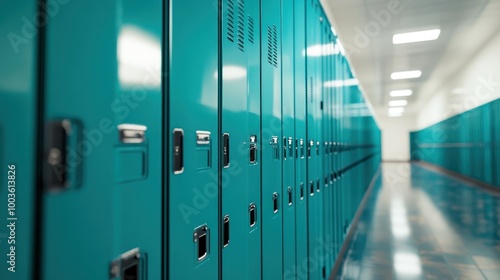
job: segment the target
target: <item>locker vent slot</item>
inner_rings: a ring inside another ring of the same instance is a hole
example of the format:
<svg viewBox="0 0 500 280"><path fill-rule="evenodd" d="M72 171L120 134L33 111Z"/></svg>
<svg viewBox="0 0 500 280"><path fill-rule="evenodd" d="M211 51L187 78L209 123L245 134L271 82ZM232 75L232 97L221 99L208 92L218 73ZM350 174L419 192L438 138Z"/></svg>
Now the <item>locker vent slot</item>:
<svg viewBox="0 0 500 280"><path fill-rule="evenodd" d="M278 65L278 49L277 28L274 24L273 26L268 26L268 55L268 61L272 66L277 67Z"/></svg>
<svg viewBox="0 0 500 280"><path fill-rule="evenodd" d="M254 20L250 15L248 18L248 41L252 44L254 44Z"/></svg>
<svg viewBox="0 0 500 280"><path fill-rule="evenodd" d="M234 4L233 0L228 0L227 3L227 9L226 13L227 19L227 39L232 42L234 42L235 33L234 14Z"/></svg>
<svg viewBox="0 0 500 280"><path fill-rule="evenodd" d="M237 37L238 45L238 49L243 52L244 52L245 44L244 39L245 41L245 21L244 4L244 0L237 0L238 2L238 17L237 21L238 21Z"/></svg>

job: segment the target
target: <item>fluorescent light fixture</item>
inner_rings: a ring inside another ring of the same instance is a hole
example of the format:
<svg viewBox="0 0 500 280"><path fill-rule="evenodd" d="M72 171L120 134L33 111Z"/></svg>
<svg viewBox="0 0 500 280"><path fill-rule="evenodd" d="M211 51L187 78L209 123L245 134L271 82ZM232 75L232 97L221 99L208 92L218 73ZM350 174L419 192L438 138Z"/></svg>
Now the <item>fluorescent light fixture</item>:
<svg viewBox="0 0 500 280"><path fill-rule="evenodd" d="M403 113L389 113L389 115L388 113L389 117L402 117L403 115Z"/></svg>
<svg viewBox="0 0 500 280"><path fill-rule="evenodd" d="M351 79L343 80L338 80L328 81L324 83L324 87L331 87L335 88L342 87L356 86L359 85L359 80L355 78Z"/></svg>
<svg viewBox="0 0 500 280"><path fill-rule="evenodd" d="M391 79L394 80L408 79L417 78L421 77L422 73L420 70L413 70L411 71L395 72L391 74Z"/></svg>
<svg viewBox="0 0 500 280"><path fill-rule="evenodd" d="M439 38L441 31L440 29L432 29L434 30L429 30L414 32L395 34L393 37L393 44L402 44L420 42L436 40Z"/></svg>
<svg viewBox="0 0 500 280"><path fill-rule="evenodd" d="M389 104L390 107L399 107L406 106L408 103L408 101L404 100L392 100L394 101L390 101Z"/></svg>
<svg viewBox="0 0 500 280"><path fill-rule="evenodd" d="M393 108L389 108L388 112L390 113L388 114L395 114L399 113L401 114L405 112L405 108L401 107L395 107Z"/></svg>
<svg viewBox="0 0 500 280"><path fill-rule="evenodd" d="M391 97L404 97L411 96L413 93L413 91L409 89L405 90L399 90L391 91L390 94Z"/></svg>

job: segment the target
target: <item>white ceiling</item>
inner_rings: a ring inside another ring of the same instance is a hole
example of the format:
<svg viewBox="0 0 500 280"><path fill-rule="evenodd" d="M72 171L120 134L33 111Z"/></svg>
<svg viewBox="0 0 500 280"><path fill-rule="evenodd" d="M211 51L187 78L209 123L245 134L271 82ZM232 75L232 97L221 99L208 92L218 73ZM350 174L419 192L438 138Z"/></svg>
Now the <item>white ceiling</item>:
<svg viewBox="0 0 500 280"><path fill-rule="evenodd" d="M411 89L415 92L412 97L408 98L409 104L405 113L406 118L419 111L433 93L443 87L447 80L466 66L490 39L500 32L500 0L335 0L321 0L321 1L345 48L355 72L366 95L379 117L387 116L388 102L394 99L389 96L390 90ZM438 28L442 30L440 38L436 41L399 45L392 45L392 36L397 33L423 30ZM373 13L387 10L390 3L400 3L402 11L398 14L391 14L391 19L384 27L374 19ZM390 77L393 71L422 70L422 78L398 81L392 81ZM374 32L370 34L368 44L359 44L359 30L363 30L370 25ZM374 23L380 27L379 32L375 29Z"/></svg>

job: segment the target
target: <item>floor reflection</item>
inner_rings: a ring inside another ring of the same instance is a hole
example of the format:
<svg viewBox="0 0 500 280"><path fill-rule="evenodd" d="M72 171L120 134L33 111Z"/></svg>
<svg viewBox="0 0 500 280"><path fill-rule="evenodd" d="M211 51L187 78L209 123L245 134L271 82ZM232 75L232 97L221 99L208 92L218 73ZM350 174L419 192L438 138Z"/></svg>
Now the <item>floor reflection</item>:
<svg viewBox="0 0 500 280"><path fill-rule="evenodd" d="M419 165L398 163L384 163L382 170L382 176L374 187L372 194L363 212L355 235L342 269L340 279L444 279L500 279L500 196L489 193L448 176L425 168Z"/></svg>

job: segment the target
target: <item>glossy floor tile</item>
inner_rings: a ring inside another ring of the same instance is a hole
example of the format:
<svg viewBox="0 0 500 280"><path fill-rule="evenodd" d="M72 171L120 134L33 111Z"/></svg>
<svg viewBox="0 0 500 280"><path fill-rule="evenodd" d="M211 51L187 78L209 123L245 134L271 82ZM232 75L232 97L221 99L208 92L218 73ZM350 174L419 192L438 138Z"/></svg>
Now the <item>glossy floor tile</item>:
<svg viewBox="0 0 500 280"><path fill-rule="evenodd" d="M382 174L376 184L363 212L338 279L358 279L362 280L379 279L488 279L495 280L500 278L500 195L489 193L447 175L433 171L419 165L404 163L383 163Z"/></svg>

